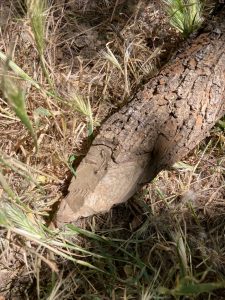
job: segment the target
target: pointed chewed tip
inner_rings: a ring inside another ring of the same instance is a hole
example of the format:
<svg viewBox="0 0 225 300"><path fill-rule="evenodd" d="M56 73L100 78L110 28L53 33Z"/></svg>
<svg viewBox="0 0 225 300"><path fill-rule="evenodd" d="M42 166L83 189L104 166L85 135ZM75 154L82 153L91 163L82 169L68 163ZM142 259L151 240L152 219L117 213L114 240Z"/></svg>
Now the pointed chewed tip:
<svg viewBox="0 0 225 300"><path fill-rule="evenodd" d="M55 223L57 227L61 227L65 225L66 224L73 222L77 220L77 216L74 212L70 207L66 199L63 199L59 206L59 208L55 218Z"/></svg>

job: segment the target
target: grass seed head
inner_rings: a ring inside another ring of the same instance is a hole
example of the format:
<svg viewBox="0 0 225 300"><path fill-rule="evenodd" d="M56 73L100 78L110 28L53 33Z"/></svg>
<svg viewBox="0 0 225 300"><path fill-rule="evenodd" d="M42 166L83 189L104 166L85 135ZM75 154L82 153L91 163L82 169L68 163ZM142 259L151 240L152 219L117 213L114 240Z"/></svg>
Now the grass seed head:
<svg viewBox="0 0 225 300"><path fill-rule="evenodd" d="M26 0L26 2L28 14L30 21L32 30L39 54L43 55L45 47L45 29L46 17L45 13L46 13L47 4L46 0Z"/></svg>

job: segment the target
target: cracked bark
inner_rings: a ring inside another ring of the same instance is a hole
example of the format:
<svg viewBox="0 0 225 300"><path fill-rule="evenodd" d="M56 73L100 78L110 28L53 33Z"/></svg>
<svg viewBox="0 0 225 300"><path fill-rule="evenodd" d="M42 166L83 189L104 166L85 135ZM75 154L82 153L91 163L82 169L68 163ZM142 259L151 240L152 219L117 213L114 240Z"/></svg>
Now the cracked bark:
<svg viewBox="0 0 225 300"><path fill-rule="evenodd" d="M138 92L128 104L108 119L102 127L100 132L94 141L89 151L77 169L77 177L72 179L67 197L61 203L56 218L58 224L74 221L83 216L85 217L96 213L108 211L114 204L123 202L130 198L138 189L141 185L152 180L162 169L166 169L185 156L206 136L217 120L223 116L225 111L225 31L224 12L212 23L210 32L202 33L183 50Z"/></svg>

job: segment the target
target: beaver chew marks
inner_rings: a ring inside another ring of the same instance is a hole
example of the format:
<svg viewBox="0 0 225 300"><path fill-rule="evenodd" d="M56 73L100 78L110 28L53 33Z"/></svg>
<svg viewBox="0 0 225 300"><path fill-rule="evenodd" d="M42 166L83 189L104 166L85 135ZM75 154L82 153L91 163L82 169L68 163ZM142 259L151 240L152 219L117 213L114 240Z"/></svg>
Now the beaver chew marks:
<svg viewBox="0 0 225 300"><path fill-rule="evenodd" d="M140 185L151 180L163 169L167 168L182 158L200 142L208 133L217 120L223 116L225 111L225 17L223 12L212 25L212 30L208 33L201 34L169 63L156 77L151 79L133 98L127 105L108 119L102 127L100 133L95 139L87 155L77 169L77 177L72 179L67 197L61 202L56 219L58 225L97 213L108 211L114 204L123 202L133 195Z"/></svg>

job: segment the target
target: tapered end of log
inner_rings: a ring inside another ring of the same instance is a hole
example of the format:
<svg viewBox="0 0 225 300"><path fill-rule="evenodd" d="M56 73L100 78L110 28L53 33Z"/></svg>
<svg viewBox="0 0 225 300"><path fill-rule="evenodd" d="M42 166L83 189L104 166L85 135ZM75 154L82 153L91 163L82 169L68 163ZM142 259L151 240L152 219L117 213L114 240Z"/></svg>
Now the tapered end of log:
<svg viewBox="0 0 225 300"><path fill-rule="evenodd" d="M76 221L79 217L87 217L97 213L102 213L108 211L115 204L124 202L130 198L138 188L138 184L142 180L148 161L148 156L144 155L139 158L134 160L126 159L126 154L124 157L124 161L117 163L111 159L111 148L102 145L92 146L92 147L77 169L77 176L73 178L69 188L69 192L66 198L61 203L56 218L57 225L60 226L65 223Z"/></svg>
<svg viewBox="0 0 225 300"><path fill-rule="evenodd" d="M60 204L59 211L58 209L56 220L57 227L61 227L62 226L66 223L70 223L77 220L76 219L74 212L70 207L66 200L67 199L63 199L61 203Z"/></svg>

